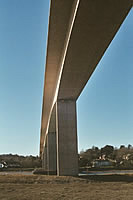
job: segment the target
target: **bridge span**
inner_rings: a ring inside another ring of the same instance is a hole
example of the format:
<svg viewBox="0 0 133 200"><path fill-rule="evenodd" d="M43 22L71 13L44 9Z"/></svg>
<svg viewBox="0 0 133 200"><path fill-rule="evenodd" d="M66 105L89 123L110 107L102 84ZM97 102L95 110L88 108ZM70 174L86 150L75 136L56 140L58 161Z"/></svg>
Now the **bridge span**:
<svg viewBox="0 0 133 200"><path fill-rule="evenodd" d="M49 26L47 48L47 52L45 72L44 89L42 112L40 143L40 155L43 161L43 166L45 170L57 172L57 175L78 175L78 161L77 138L77 126L76 101L81 93L107 48L133 5L133 0L65 0L51 0L49 20Z"/></svg>

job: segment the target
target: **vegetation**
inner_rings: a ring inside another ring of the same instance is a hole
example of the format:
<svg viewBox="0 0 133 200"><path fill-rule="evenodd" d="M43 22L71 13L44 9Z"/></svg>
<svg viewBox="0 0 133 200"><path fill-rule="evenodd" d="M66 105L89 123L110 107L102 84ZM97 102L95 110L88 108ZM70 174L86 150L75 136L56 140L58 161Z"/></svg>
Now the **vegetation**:
<svg viewBox="0 0 133 200"><path fill-rule="evenodd" d="M4 154L6 155L0 155L0 163L3 163L5 165L6 162L6 167L9 168L32 168L41 167L41 161L39 157L38 156L34 157L36 156L23 156L8 154Z"/></svg>
<svg viewBox="0 0 133 200"><path fill-rule="evenodd" d="M111 165L114 166L117 168L133 168L133 149L132 145L129 144L127 147L123 145L120 146L120 148L117 148L110 145L107 145L100 149L99 148L94 146L90 149L88 149L85 151L81 151L79 155L79 166L82 167L92 167L94 162L97 161L102 161L104 160L109 161L113 164Z"/></svg>

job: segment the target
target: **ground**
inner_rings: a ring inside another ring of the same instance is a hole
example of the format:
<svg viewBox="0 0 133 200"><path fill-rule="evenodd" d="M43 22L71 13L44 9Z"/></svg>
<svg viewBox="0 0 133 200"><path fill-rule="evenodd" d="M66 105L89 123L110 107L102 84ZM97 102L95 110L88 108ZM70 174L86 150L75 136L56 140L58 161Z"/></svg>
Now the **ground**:
<svg viewBox="0 0 133 200"><path fill-rule="evenodd" d="M89 176L85 178L83 177L80 178L68 177L44 176L42 175L0 175L0 200L109 200L133 200L133 176L126 175L94 176Z"/></svg>

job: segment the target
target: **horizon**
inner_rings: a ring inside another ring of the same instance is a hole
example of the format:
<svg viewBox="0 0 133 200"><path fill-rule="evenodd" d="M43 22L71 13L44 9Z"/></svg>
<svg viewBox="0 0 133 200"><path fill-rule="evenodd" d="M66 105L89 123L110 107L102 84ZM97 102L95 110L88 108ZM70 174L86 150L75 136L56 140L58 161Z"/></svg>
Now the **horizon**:
<svg viewBox="0 0 133 200"><path fill-rule="evenodd" d="M131 148L133 148L133 145L132 144L128 144L127 146L123 144L122 144L118 147L119 146L114 146L109 144L105 144L107 145L103 146L100 147L92 145L93 146L86 149L82 149L79 151L78 152L79 155L82 151L84 152L88 150L89 149L93 149L95 147L99 149L99 150L105 147L105 146L113 146L115 150L116 149L120 149L121 146L124 146L124 148L128 148L128 145L131 145ZM26 155L11 153L5 153L1 154L0 152L0 156L3 155L10 155L17 156L30 157L30 156L35 157L41 157L38 155L32 155L28 154L30 155Z"/></svg>

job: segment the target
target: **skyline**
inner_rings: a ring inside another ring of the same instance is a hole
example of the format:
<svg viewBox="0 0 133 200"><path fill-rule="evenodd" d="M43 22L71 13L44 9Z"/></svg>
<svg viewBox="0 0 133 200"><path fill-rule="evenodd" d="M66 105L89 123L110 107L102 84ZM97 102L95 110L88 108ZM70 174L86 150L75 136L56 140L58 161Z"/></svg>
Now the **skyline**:
<svg viewBox="0 0 133 200"><path fill-rule="evenodd" d="M17 3L17 0L13 0L14 4L8 1L0 1L0 22L1 26L0 37L0 61L0 82L1 99L0 108L0 134L1 138L0 143L0 154L5 153L14 153L24 155L37 155L39 152L39 147L42 101L43 97L44 69L46 57L47 32L48 26L48 15L49 1L40 0L39 3L34 0L25 1ZM132 134L133 130L132 124L133 120L133 110L132 99L133 101L132 87L133 83L132 78L133 72L132 63L133 41L132 34L133 36L133 9L132 9L104 55L79 98L77 102L78 124L78 138L79 150L88 148L94 146L100 147L104 144L110 144L119 147L119 144L133 144L133 138ZM124 135L125 131L127 135Z"/></svg>

